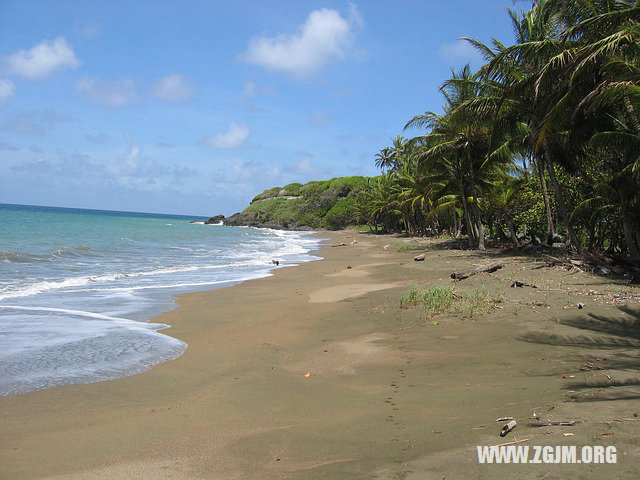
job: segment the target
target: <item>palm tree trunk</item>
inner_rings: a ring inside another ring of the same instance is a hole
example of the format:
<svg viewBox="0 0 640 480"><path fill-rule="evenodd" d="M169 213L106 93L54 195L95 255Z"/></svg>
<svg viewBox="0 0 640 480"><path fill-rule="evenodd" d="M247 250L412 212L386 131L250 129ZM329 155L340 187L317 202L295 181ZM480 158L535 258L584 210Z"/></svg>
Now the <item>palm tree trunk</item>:
<svg viewBox="0 0 640 480"><path fill-rule="evenodd" d="M563 195L556 177L552 159L550 153L547 142L545 140L544 144L545 158L545 162L556 198L558 206L569 235L571 244L575 247L578 252L582 252L583 248L575 233L571 224L571 220L565 203Z"/></svg>
<svg viewBox="0 0 640 480"><path fill-rule="evenodd" d="M478 250L486 250L485 245L484 239L485 229L483 223L481 219L480 211L477 202L477 198L476 200L475 195L472 199L473 210L476 218L475 217L476 223L477 232Z"/></svg>
<svg viewBox="0 0 640 480"><path fill-rule="evenodd" d="M460 189L461 199L463 206L464 215L466 224L469 246L471 249L475 244L475 240L474 231L472 227L472 224L468 205L465 191L461 182L459 186Z"/></svg>
<svg viewBox="0 0 640 480"><path fill-rule="evenodd" d="M516 247L520 247L520 242L517 236L512 216L507 212L505 212L505 216L507 225L511 236L512 241Z"/></svg>
<svg viewBox="0 0 640 480"><path fill-rule="evenodd" d="M636 239L633 230L633 224L632 217L629 211L625 209L622 216L623 225L623 229L625 240L629 254L631 258L634 262L640 262L640 244L636 244Z"/></svg>
<svg viewBox="0 0 640 480"><path fill-rule="evenodd" d="M456 209L454 207L453 211L454 229L455 234L455 238L459 238L460 237L462 228L461 227L461 222L458 216Z"/></svg>
<svg viewBox="0 0 640 480"><path fill-rule="evenodd" d="M553 218L549 194L546 181L544 174L543 159L538 158L536 164L537 169L539 177L544 204L545 208L545 212L547 224L547 236L546 243L551 246L555 232L555 231Z"/></svg>
<svg viewBox="0 0 640 480"><path fill-rule="evenodd" d="M478 250L485 250L484 237L485 230L482 222L479 208L477 203L477 199L475 195L476 191L475 172L474 174L473 162L470 149L466 148L469 172L471 183L471 189L473 213L475 217L475 222L471 222L476 229L475 233L478 244Z"/></svg>

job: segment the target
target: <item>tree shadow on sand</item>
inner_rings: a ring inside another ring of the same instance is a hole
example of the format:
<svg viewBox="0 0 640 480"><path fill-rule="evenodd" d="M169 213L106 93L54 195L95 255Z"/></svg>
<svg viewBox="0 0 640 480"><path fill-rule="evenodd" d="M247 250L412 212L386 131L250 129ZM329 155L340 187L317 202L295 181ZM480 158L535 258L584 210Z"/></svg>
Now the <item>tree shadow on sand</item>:
<svg viewBox="0 0 640 480"><path fill-rule="evenodd" d="M578 347L603 351L608 351L606 358L599 358L600 362L592 363L587 355L584 359L577 359L580 363L577 371L591 370L602 374L602 380L567 382L564 388L576 392L569 397L576 401L585 402L640 399L640 308L618 307L619 313L614 316L606 316L590 314L562 319L559 323L576 329L576 334L558 334L539 332L529 332L520 337L521 341L557 346ZM613 379L610 374L617 376L628 375L626 379Z"/></svg>

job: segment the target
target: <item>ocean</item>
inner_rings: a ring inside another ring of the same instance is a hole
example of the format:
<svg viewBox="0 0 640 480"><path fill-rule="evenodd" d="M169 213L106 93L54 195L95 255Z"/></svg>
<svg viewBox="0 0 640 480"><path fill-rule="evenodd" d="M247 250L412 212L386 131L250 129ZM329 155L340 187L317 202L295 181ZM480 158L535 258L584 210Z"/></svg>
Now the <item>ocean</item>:
<svg viewBox="0 0 640 480"><path fill-rule="evenodd" d="M247 280L268 276L273 269L317 259L313 254L319 248L320 240L309 233L203 224L204 218L153 214L0 204L0 396L13 395L64 384L90 383L135 374L180 356L189 345L162 333L171 326L148 322L156 315L175 307L174 296L178 293L229 286ZM279 267L272 264L272 258L280 261Z"/></svg>

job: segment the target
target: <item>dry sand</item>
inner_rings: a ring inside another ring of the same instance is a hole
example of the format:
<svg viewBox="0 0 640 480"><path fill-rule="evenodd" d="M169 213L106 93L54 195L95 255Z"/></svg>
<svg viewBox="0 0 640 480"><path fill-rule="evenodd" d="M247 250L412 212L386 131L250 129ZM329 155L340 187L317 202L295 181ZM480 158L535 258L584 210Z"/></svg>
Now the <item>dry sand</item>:
<svg viewBox="0 0 640 480"><path fill-rule="evenodd" d="M491 255L439 248L436 242L428 243L426 262L412 262L415 251L398 252L399 240L355 234L360 242L351 246L351 233L321 234L347 246L323 249L325 260L277 270L274 276L219 290L183 295L176 299L180 307L156 319L173 326L167 333L188 342L189 349L178 359L138 375L102 383L54 388L19 396L0 398L0 479L166 479L329 479L586 478L640 478L640 390L640 302L630 298L639 291L587 274L566 275L562 270L533 270L530 257L502 257L508 266L492 274L478 275L455 284L455 292L462 297L481 299L476 308L434 315L419 307L399 309L400 298L411 286L453 285L450 273L490 261ZM616 445L619 456L617 465L478 465L476 447L518 440L530 445ZM527 428L526 424L535 412L544 420L578 420L574 427ZM514 416L519 426L504 439L499 437L498 416ZM514 279L536 283L540 288L508 288ZM600 368L583 370L585 362Z"/></svg>

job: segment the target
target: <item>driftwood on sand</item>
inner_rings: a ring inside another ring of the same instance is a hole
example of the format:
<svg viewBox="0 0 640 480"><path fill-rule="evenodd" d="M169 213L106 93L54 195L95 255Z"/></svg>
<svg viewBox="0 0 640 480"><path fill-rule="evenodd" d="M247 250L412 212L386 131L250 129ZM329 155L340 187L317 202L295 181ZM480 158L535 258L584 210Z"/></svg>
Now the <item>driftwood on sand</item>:
<svg viewBox="0 0 640 480"><path fill-rule="evenodd" d="M477 267L467 272L454 272L451 274L451 278L457 280L461 280L469 277L476 274L481 273L491 273L503 267L505 263L499 262L495 262L487 265Z"/></svg>
<svg viewBox="0 0 640 480"><path fill-rule="evenodd" d="M536 285L516 280L511 284L511 288L521 288L525 286L532 288L538 288Z"/></svg>
<svg viewBox="0 0 640 480"><path fill-rule="evenodd" d="M501 427L500 436L503 437L507 435L507 434L517 426L517 421L513 420Z"/></svg>
<svg viewBox="0 0 640 480"><path fill-rule="evenodd" d="M518 445L518 444L526 442L530 440L535 437L529 437L529 438L518 440L516 440L511 442L503 443L498 445L494 445L491 447L500 447L512 445Z"/></svg>
<svg viewBox="0 0 640 480"><path fill-rule="evenodd" d="M544 263L534 268L535 269L554 267L560 267L566 270L570 273L574 273L586 271L603 275L624 275L630 278L629 283L636 283L640 278L640 267L631 263L628 259L617 256L612 256L597 252L579 255L574 253L570 256L561 257L548 255L545 255Z"/></svg>
<svg viewBox="0 0 640 480"><path fill-rule="evenodd" d="M576 421L564 421L554 422L548 421L546 422L532 422L528 423L528 426L533 427L558 426L574 426L576 423Z"/></svg>

